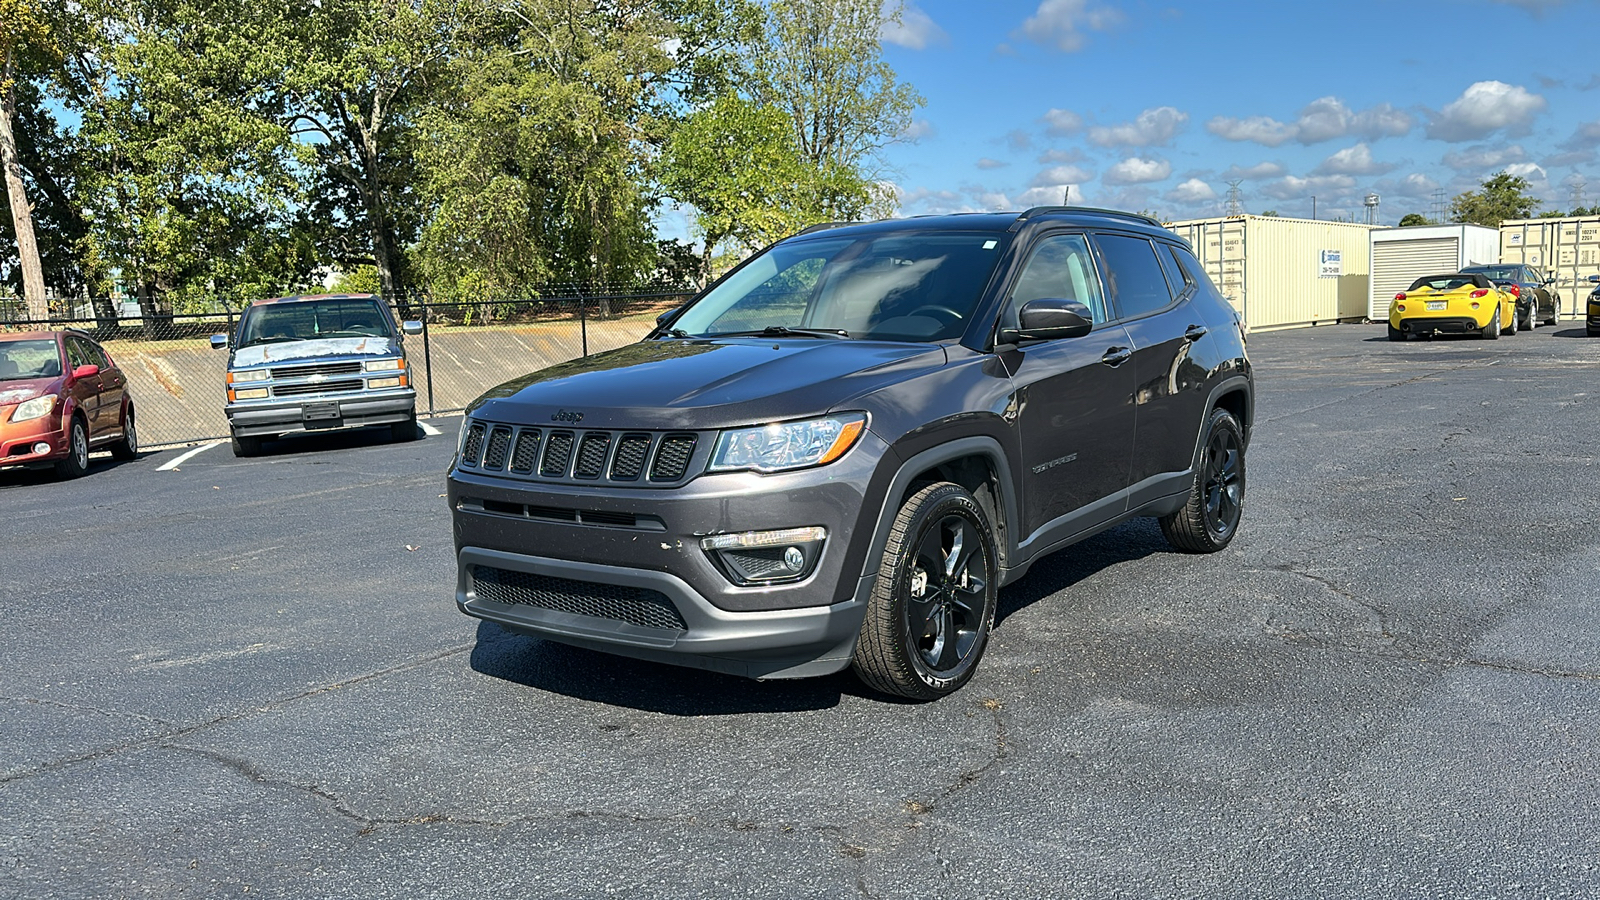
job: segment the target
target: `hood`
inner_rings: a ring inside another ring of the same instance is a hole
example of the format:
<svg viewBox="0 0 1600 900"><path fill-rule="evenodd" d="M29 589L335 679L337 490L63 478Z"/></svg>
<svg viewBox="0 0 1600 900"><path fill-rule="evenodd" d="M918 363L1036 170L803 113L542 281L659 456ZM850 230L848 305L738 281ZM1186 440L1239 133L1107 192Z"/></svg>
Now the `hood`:
<svg viewBox="0 0 1600 900"><path fill-rule="evenodd" d="M59 392L62 375L30 379L11 379L0 382L0 406L7 406L21 403L47 393L55 393Z"/></svg>
<svg viewBox="0 0 1600 900"><path fill-rule="evenodd" d="M234 351L232 366L243 367L281 363L340 356L392 356L397 354L396 344L390 338L381 336L329 338L251 345Z"/></svg>
<svg viewBox="0 0 1600 900"><path fill-rule="evenodd" d="M540 370L489 390L470 406L467 413L496 421L531 424L560 422L598 428L712 429L824 414L842 400L946 363L945 349L937 345L822 339L731 339L646 341Z"/></svg>

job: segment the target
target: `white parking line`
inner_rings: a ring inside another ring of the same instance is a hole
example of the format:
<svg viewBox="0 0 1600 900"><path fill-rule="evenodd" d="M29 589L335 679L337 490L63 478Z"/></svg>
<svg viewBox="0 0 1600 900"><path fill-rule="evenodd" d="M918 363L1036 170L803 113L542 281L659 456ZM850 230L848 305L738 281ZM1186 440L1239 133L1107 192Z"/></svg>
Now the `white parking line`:
<svg viewBox="0 0 1600 900"><path fill-rule="evenodd" d="M442 431L431 425L423 421L419 421L418 424L426 436L438 436L442 434Z"/></svg>
<svg viewBox="0 0 1600 900"><path fill-rule="evenodd" d="M220 445L223 441L216 441L194 447L166 463L158 467L156 471L170 471L175 469L183 463L207 450Z"/></svg>

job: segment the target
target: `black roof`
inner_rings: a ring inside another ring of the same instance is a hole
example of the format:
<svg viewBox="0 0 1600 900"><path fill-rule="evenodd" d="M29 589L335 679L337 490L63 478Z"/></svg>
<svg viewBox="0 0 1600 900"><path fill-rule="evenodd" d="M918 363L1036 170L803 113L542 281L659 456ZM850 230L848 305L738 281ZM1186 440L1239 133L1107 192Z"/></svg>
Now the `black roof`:
<svg viewBox="0 0 1600 900"><path fill-rule="evenodd" d="M1087 227L1117 227L1171 239L1176 236L1154 219L1135 213L1086 207L1047 206L1034 208L1021 212L957 213L890 219L861 223L825 223L811 226L798 234L804 236L818 233L873 234L913 231L974 231L1015 232L1032 223L1063 223Z"/></svg>

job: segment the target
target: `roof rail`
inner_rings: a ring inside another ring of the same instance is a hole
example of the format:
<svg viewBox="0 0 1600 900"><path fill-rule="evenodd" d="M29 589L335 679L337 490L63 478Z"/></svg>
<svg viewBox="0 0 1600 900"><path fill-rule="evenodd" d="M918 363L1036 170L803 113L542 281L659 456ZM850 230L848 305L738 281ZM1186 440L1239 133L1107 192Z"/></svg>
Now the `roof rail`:
<svg viewBox="0 0 1600 900"><path fill-rule="evenodd" d="M1050 205L1033 207L1021 213L1016 221L1008 230L1013 232L1019 229L1027 220L1038 215L1057 212L1074 213L1085 213L1118 217L1160 228L1164 227L1162 223L1153 218L1142 214L1110 209L1074 206Z"/></svg>

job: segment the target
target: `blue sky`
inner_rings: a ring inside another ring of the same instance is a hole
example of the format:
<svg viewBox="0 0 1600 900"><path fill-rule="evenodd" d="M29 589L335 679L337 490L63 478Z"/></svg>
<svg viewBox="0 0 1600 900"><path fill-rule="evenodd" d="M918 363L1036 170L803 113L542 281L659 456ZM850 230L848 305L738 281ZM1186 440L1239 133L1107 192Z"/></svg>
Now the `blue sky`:
<svg viewBox="0 0 1600 900"><path fill-rule="evenodd" d="M1600 0L1348 0L1342 3L1258 2L1215 3L1100 0L917 0L907 3L901 26L884 30L885 58L926 99L905 139L885 149L883 177L899 188L902 214L1020 208L1059 201L1068 184L1074 203L1157 212L1168 219L1220 214L1230 180L1239 180L1244 210L1309 218L1315 195L1318 217L1364 220L1363 195L1381 195L1380 221L1391 225L1408 212L1430 213L1438 189L1453 197L1503 168L1528 179L1547 208L1571 208L1575 180L1584 179L1583 205L1600 204Z"/></svg>

